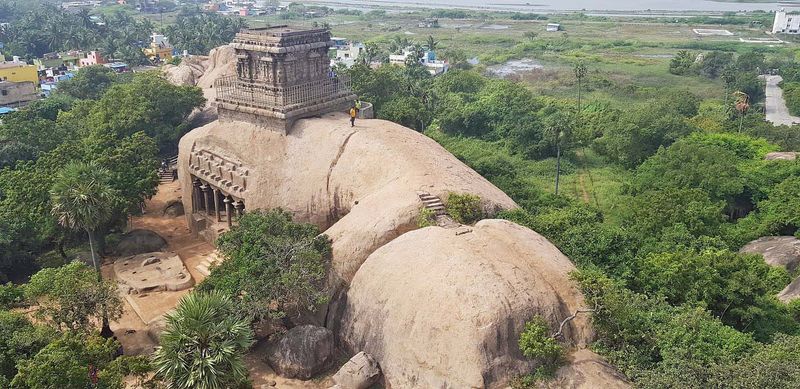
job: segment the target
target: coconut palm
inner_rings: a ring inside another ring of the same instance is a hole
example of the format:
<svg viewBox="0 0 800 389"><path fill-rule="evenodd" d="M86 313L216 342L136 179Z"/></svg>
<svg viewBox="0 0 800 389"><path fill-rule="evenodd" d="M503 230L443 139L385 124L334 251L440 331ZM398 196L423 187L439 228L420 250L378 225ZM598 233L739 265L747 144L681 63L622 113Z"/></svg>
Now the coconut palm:
<svg viewBox="0 0 800 389"><path fill-rule="evenodd" d="M426 46L429 51L435 51L438 46L439 42L435 40L435 38L431 35L429 35L426 42Z"/></svg>
<svg viewBox="0 0 800 389"><path fill-rule="evenodd" d="M182 298L176 310L166 316L166 327L161 337L161 346L155 352L153 362L158 376L166 380L170 388L183 389L221 389L237 387L247 379L247 370L243 362L243 355L254 342L253 333L248 320L239 318L234 313L237 307L229 297L218 292L202 293L196 292Z"/></svg>
<svg viewBox="0 0 800 389"><path fill-rule="evenodd" d="M90 164L82 163L72 163L67 165L60 171L50 192L52 208L52 213L57 219L60 225L71 230L83 230L88 234L93 264L99 275L100 264L96 256L96 242L95 235L98 228L111 220L115 203L117 199L117 192L110 184L111 173L107 169Z"/></svg>

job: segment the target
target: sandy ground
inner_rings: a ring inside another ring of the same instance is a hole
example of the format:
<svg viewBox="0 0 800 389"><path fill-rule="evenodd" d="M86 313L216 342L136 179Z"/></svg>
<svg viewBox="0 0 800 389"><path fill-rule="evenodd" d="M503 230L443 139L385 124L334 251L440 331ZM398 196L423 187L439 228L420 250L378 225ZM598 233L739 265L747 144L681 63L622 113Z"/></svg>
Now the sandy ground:
<svg viewBox="0 0 800 389"><path fill-rule="evenodd" d="M157 194L146 203L145 213L141 216L133 218L131 224L132 228L142 228L154 231L166 239L169 245L167 249L178 254L197 283L201 282L205 277L194 268L205 258L214 251L214 246L192 236L182 216L174 218L162 215L162 211L167 202L181 197L181 191L178 182L160 185ZM152 352L157 345L147 334L148 324L156 321L176 306L180 298L193 289L175 292L167 291L137 295L123 296L124 310L122 317L110 325L128 355L146 354ZM245 360L255 389L273 387L291 389L297 388L322 389L332 386L331 376L334 371L318 379L307 381L285 379L276 375L272 369L262 360L266 343L261 341L246 355ZM103 276L109 279L114 279L111 259L107 259L103 267Z"/></svg>
<svg viewBox="0 0 800 389"><path fill-rule="evenodd" d="M782 80L782 76L765 76L766 84L766 120L777 126L780 125L792 125L796 123L800 123L800 117L792 116L789 111L783 96L783 91L778 85Z"/></svg>

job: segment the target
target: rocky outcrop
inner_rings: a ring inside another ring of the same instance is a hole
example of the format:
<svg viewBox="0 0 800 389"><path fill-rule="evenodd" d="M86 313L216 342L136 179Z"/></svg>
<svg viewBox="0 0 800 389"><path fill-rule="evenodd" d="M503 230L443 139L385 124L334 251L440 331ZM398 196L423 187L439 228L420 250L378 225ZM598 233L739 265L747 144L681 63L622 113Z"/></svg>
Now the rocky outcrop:
<svg viewBox="0 0 800 389"><path fill-rule="evenodd" d="M795 271L800 263L800 239L793 236L771 236L760 238L749 243L740 249L740 253L750 253L762 255L766 263L773 266L786 268L790 272Z"/></svg>
<svg viewBox="0 0 800 389"><path fill-rule="evenodd" d="M215 181L215 177L232 175L237 197L244 198L246 209L267 209L280 207L293 213L295 220L317 224L333 241L332 285L345 285L351 280L369 254L404 233L417 228L417 217L423 204L416 193L420 190L445 198L448 192L472 193L481 197L488 213L516 207L514 201L431 139L417 132L388 121L365 119L352 129L346 114L332 113L319 118L299 120L288 136L243 122L215 122L192 131L180 140L179 168L183 193L191 193L190 175L195 175L221 187L228 187L221 181ZM193 156L199 156L195 161L207 160L206 156L213 155L213 163L225 162L226 166L235 166L235 171L219 173L204 166L190 165ZM185 202L188 223L192 224L190 202Z"/></svg>
<svg viewBox="0 0 800 389"><path fill-rule="evenodd" d="M374 356L380 365L386 381L391 387L464 388L502 387L514 376L535 369L535 363L523 357L517 344L519 334L534 315L542 315L555 329L563 319L584 306L583 297L568 274L576 268L559 250L539 234L511 222L499 220L482 220L471 231L431 227L407 233L375 251L361 267L352 280L340 320L333 320L345 347L352 351L362 350ZM588 317L581 315L569 323L565 331L566 342L579 348L586 346L593 336Z"/></svg>
<svg viewBox="0 0 800 389"><path fill-rule="evenodd" d="M168 246L167 241L162 237L153 231L144 229L134 229L122 236L115 249L115 254L122 257L131 256L146 253L161 251Z"/></svg>
<svg viewBox="0 0 800 389"><path fill-rule="evenodd" d="M267 349L265 359L278 375L288 378L310 379L330 366L334 355L334 340L333 333L328 329L311 325L303 325L291 329L278 341Z"/></svg>
<svg viewBox="0 0 800 389"><path fill-rule="evenodd" d="M362 351L355 355L342 366L333 377L333 379L339 389L367 389L371 387L380 379L381 372L377 362L368 354Z"/></svg>
<svg viewBox="0 0 800 389"><path fill-rule="evenodd" d="M208 56L194 56L183 59L180 65L166 65L162 68L168 80L177 85L187 85L201 88L206 99L206 106L193 112L188 119L189 122L199 125L210 123L217 118L216 108L212 105L215 100L214 83L217 78L236 74L236 59L234 49L230 46L226 45L211 50Z"/></svg>

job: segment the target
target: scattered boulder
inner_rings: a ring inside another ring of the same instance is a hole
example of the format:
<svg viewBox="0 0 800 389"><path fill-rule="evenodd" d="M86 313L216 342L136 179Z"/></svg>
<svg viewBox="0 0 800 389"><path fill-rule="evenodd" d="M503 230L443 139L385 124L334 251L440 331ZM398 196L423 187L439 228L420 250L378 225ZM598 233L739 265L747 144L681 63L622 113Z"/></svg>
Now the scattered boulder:
<svg viewBox="0 0 800 389"><path fill-rule="evenodd" d="M800 264L800 239L793 236L771 236L760 238L749 243L740 249L740 253L750 253L762 255L766 263L772 266L786 268L789 272L793 272Z"/></svg>
<svg viewBox="0 0 800 389"><path fill-rule="evenodd" d="M164 208L162 212L165 216L176 217L185 215L184 207L182 201L178 200L170 200Z"/></svg>
<svg viewBox="0 0 800 389"><path fill-rule="evenodd" d="M160 344L160 337L166 328L166 321L164 316L147 324L147 328L146 333L149 338L156 344Z"/></svg>
<svg viewBox="0 0 800 389"><path fill-rule="evenodd" d="M119 256L131 256L146 253L161 251L168 245L167 241L162 237L153 231L144 229L136 229L124 234L116 246L115 253Z"/></svg>
<svg viewBox="0 0 800 389"><path fill-rule="evenodd" d="M380 377L381 372L377 362L368 354L362 351L355 355L342 366L333 377L334 382L342 389L367 389L376 383Z"/></svg>
<svg viewBox="0 0 800 389"><path fill-rule="evenodd" d="M797 159L798 152L772 152L765 155L765 160L784 160L793 161Z"/></svg>
<svg viewBox="0 0 800 389"><path fill-rule="evenodd" d="M334 340L333 333L327 328L310 325L302 325L291 329L278 341L269 347L265 357L266 361L278 375L288 378L308 379L328 368L333 359L334 353Z"/></svg>

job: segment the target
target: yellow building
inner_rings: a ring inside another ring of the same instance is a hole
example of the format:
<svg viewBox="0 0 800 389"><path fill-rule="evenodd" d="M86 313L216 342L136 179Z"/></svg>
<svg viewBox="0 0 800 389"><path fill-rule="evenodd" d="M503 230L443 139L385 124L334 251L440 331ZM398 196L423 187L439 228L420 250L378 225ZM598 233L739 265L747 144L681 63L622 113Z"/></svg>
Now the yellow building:
<svg viewBox="0 0 800 389"><path fill-rule="evenodd" d="M33 65L29 65L23 62L7 61L2 61L0 64L0 81L21 82L31 82L38 86L39 82L37 67Z"/></svg>

